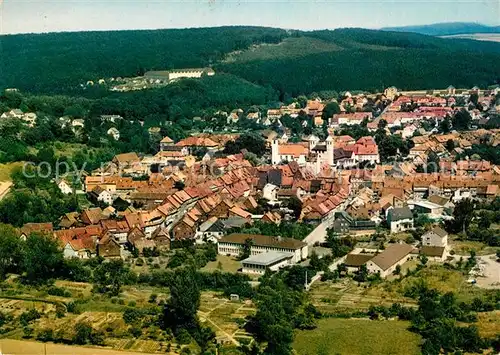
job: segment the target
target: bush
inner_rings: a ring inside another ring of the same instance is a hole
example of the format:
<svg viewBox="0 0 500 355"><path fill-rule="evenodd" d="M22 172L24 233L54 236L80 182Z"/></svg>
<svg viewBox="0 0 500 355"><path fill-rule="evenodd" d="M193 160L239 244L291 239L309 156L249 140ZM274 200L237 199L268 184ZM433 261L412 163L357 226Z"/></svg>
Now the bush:
<svg viewBox="0 0 500 355"><path fill-rule="evenodd" d="M191 337L189 333L186 329L180 329L177 335L176 334L176 339L179 344L189 344L191 341Z"/></svg>
<svg viewBox="0 0 500 355"><path fill-rule="evenodd" d="M65 310L64 306L58 305L56 307L56 314L57 318L61 318L65 316Z"/></svg>
<svg viewBox="0 0 500 355"><path fill-rule="evenodd" d="M128 304L129 307L135 307L136 306L136 302L134 301L130 301Z"/></svg>
<svg viewBox="0 0 500 355"><path fill-rule="evenodd" d="M32 321L40 318L42 316L41 315L36 309L32 309L27 312L25 312L21 314L19 319L20 323L24 326L26 326Z"/></svg>
<svg viewBox="0 0 500 355"><path fill-rule="evenodd" d="M63 288L52 286L47 289L47 293L50 295L64 297L71 297L71 293Z"/></svg>
<svg viewBox="0 0 500 355"><path fill-rule="evenodd" d="M151 303L156 303L158 295L157 297L157 294L153 293L154 294L151 294L148 302Z"/></svg>
<svg viewBox="0 0 500 355"><path fill-rule="evenodd" d="M67 312L75 314L79 314L81 313L78 307L77 303L73 302L69 302L67 305Z"/></svg>
<svg viewBox="0 0 500 355"><path fill-rule="evenodd" d="M37 334L36 338L38 341L47 342L52 341L53 339L53 330L49 328L45 328L47 329L43 329Z"/></svg>
<svg viewBox="0 0 500 355"><path fill-rule="evenodd" d="M139 338L142 334L142 330L138 327L134 327L136 326L130 328L130 332L135 338Z"/></svg>
<svg viewBox="0 0 500 355"><path fill-rule="evenodd" d="M124 311L123 315L123 319L126 324L135 324L141 321L144 316L143 311L133 308L128 308Z"/></svg>

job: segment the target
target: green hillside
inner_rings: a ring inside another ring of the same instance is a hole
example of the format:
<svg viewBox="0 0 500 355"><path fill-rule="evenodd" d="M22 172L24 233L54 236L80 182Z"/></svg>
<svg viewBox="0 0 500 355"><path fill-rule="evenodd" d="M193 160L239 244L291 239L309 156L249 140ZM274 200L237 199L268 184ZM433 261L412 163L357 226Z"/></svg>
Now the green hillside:
<svg viewBox="0 0 500 355"><path fill-rule="evenodd" d="M29 91L80 95L83 91L77 87L83 82L104 77L133 76L148 70L194 67L212 65L219 74L226 72L262 86L272 86L283 94L308 93L321 90L379 90L392 84L404 89L445 87L451 84L458 87L486 86L500 82L500 44L459 39L445 39L418 34L355 29L340 29L332 31L315 31L307 32L255 27L220 27L210 28L171 30L88 32L1 36L0 87L15 87Z"/></svg>
<svg viewBox="0 0 500 355"><path fill-rule="evenodd" d="M226 53L245 48L257 43L279 43L286 35L285 30L259 27L220 27L212 28L135 31L112 31L36 34L0 36L0 87L15 87L26 90L35 91L66 92L74 88L80 83L105 77L134 76L146 70L152 70L207 66L223 58Z"/></svg>
<svg viewBox="0 0 500 355"><path fill-rule="evenodd" d="M301 38L287 38L287 45L290 55L284 56L273 48L278 46L259 46L259 51L244 52L231 56L231 62L218 65L217 68L263 85L271 85L282 93L294 95L315 91L332 89L339 90L379 90L392 84L402 89L431 88L444 88L451 84L458 87L486 86L500 81L500 68L497 63L500 59L500 44L496 43L443 39L412 33L401 33L358 29L342 29L333 31L300 32ZM323 48L328 48L328 44L335 45L331 51L316 51L317 43L321 43ZM303 43L309 40L315 45L307 48Z"/></svg>

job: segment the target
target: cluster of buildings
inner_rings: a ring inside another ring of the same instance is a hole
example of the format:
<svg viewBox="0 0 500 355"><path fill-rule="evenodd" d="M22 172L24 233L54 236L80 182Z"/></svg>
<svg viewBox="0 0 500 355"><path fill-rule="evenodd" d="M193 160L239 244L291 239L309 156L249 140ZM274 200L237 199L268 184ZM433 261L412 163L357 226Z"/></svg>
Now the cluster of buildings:
<svg viewBox="0 0 500 355"><path fill-rule="evenodd" d="M423 129L422 121L438 122L455 111L460 97L450 88L446 95L399 94L395 88L388 88L384 94L376 97L346 94L340 104L341 112L328 119L329 130L324 140L312 134L291 142L286 133L281 135L270 129L263 133L268 143L268 152L262 158L264 165L254 166L245 157L245 152L225 156L222 151L226 143L237 138L238 134L199 134L176 142L167 136L160 140L158 154L143 156L133 152L117 155L108 163L83 178L83 191L97 207L63 215L58 224L29 224L22 229L25 236L32 231L49 231L60 241L66 257L88 258L97 255L109 258L124 258L133 247L142 253L146 248L168 249L175 241L210 242L217 243L219 254L237 256L250 244L249 257L242 261L242 271L259 274L302 261L308 257L308 247L321 239L307 238L306 242L274 236L231 233L236 228L259 222L277 224L296 217L299 223L307 223L331 229L340 236L370 234L383 225L393 234L414 230L416 216L425 215L437 224L450 218L455 204L462 199L471 197L493 199L499 196L500 167L476 157L460 159L475 143L496 146L500 143L499 130L476 129L472 131L438 134L433 123L431 131ZM401 244L391 245L384 250L356 250L347 256L345 264L353 270L365 264L369 271L387 276L408 259L424 254L437 260L444 260L448 245L446 232L438 227L423 235L421 246ZM409 153L391 164L382 164L378 146L372 135L355 139L348 135L335 135L335 130L354 125L364 125L370 131L380 129L382 119L387 123L383 128L389 134L400 134L413 143ZM276 121L286 114L296 118L304 113L317 124L327 103L317 100L309 100L305 107L283 106L278 110L269 110L265 119ZM438 173L421 172L432 152L438 157ZM63 179L56 182L63 193L73 194L73 186ZM362 111L368 103L381 104L382 110L376 114ZM483 94L478 97L484 105L479 117L493 108ZM235 110L226 116L233 121L242 117L243 111ZM290 209L288 202L292 199L300 201L297 211ZM123 118L110 115L102 118L108 123ZM110 136L119 136L119 132L109 131ZM258 112L251 119L263 119ZM151 78L163 73L148 73Z"/></svg>
<svg viewBox="0 0 500 355"><path fill-rule="evenodd" d="M19 109L13 109L9 111L1 114L0 118L1 120L14 119L20 120L24 122L28 127L32 127L34 126L36 122L37 116L35 113L30 112L26 112L26 113Z"/></svg>

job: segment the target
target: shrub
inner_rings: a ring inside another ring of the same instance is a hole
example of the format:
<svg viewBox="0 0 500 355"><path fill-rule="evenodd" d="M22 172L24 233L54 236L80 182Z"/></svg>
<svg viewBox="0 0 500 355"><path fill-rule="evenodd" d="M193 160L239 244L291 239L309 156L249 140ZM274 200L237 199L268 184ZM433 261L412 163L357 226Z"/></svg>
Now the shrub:
<svg viewBox="0 0 500 355"><path fill-rule="evenodd" d="M32 309L27 312L25 312L21 314L19 319L20 323L24 326L26 326L32 321L40 318L42 316L41 315L36 309Z"/></svg>
<svg viewBox="0 0 500 355"><path fill-rule="evenodd" d="M136 302L134 301L130 301L128 304L129 307L135 307L136 306Z"/></svg>
<svg viewBox="0 0 500 355"><path fill-rule="evenodd" d="M130 328L130 332L135 338L139 338L142 334L142 330L138 327L134 327L136 326Z"/></svg>
<svg viewBox="0 0 500 355"><path fill-rule="evenodd" d="M47 293L50 295L64 297L71 297L71 293L63 288L52 286L47 289Z"/></svg>
<svg viewBox="0 0 500 355"><path fill-rule="evenodd" d="M75 314L79 314L81 313L79 309L77 304L74 302L69 302L67 305L67 312Z"/></svg>
<svg viewBox="0 0 500 355"><path fill-rule="evenodd" d="M151 294L148 302L151 303L156 303L157 299L157 294L153 293L154 294Z"/></svg>
<svg viewBox="0 0 500 355"><path fill-rule="evenodd" d="M52 341L53 339L53 330L49 328L45 328L47 329L43 329L37 334L36 339L40 341L45 342Z"/></svg>

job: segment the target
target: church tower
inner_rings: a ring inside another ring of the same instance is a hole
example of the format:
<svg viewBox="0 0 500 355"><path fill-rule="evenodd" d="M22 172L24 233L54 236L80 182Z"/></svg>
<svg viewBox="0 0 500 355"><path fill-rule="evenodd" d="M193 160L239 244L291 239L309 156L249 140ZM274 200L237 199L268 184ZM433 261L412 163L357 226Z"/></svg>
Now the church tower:
<svg viewBox="0 0 500 355"><path fill-rule="evenodd" d="M328 136L325 142L326 142L326 150L327 162L329 166L333 166L334 164L334 144L332 136Z"/></svg>
<svg viewBox="0 0 500 355"><path fill-rule="evenodd" d="M271 164L273 165L277 165L279 164L281 160L279 154L279 143L277 139L275 139L272 141L271 150Z"/></svg>

